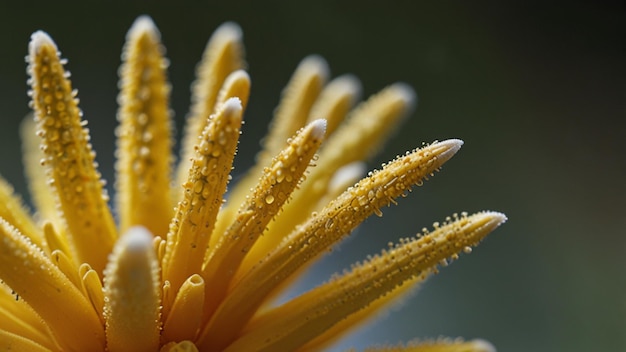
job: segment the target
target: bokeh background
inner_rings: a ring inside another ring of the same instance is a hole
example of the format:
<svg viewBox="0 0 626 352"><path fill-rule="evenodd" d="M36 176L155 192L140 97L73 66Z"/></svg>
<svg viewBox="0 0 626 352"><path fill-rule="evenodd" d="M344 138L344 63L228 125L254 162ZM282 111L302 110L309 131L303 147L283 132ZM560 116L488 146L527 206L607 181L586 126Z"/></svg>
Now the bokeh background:
<svg viewBox="0 0 626 352"><path fill-rule="evenodd" d="M463 211L497 210L507 213L509 220L472 253L445 269L411 298L335 348L360 347L375 343L395 343L417 337L457 336L488 339L502 351L626 351L626 49L626 10L623 1L515 2L483 1L462 2L406 1L217 2L207 1L150 2L126 1L123 6L95 2L0 2L0 103L3 125L0 129L0 172L28 199L22 172L18 124L27 111L25 57L30 33L44 28L55 39L65 57L79 95L103 175L112 183L118 64L125 33L138 14L150 14L159 27L171 62L172 102L179 134L188 107L189 85L207 39L220 22L233 19L243 27L253 88L236 167L239 174L251 164L284 84L301 58L314 52L327 58L334 74L353 73L362 79L365 97L396 81L407 82L416 89L420 101L414 114L370 164L371 168L427 141L455 137L466 141L461 151L442 171L395 207L384 209L384 218L371 218L353 236L325 259L297 289L309 287L383 247L453 213Z"/></svg>

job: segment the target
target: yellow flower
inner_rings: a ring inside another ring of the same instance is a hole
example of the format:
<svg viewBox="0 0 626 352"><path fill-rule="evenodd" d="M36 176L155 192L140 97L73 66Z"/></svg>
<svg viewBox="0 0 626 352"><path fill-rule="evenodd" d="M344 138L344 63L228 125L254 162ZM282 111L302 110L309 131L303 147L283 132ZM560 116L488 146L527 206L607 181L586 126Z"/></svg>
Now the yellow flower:
<svg viewBox="0 0 626 352"><path fill-rule="evenodd" d="M360 88L357 79L346 75L327 83L328 69L322 57L308 57L300 64L285 91L256 166L229 193L227 203L224 199L251 83L245 68L240 28L230 22L219 27L210 40L198 69L178 170L172 170L172 132L165 58L159 32L149 18L140 16L129 31L123 52L120 87L116 193L117 223L112 214L76 96L55 43L42 31L32 34L28 59L34 121L24 122L25 161L37 214L30 217L9 185L0 179L0 349L26 351L276 351L321 349L416 286L461 252L466 252L507 219L498 212L454 215L412 238L405 239L316 288L282 305L273 305L271 300L305 269L372 214L382 215L381 208L392 203L429 177L460 149L462 141L454 139L433 143L400 156L356 183L363 171L362 161L377 150L402 117L411 112L415 93L404 84L394 84L353 109ZM382 351L490 351L493 346L483 341L440 340L376 349Z"/></svg>

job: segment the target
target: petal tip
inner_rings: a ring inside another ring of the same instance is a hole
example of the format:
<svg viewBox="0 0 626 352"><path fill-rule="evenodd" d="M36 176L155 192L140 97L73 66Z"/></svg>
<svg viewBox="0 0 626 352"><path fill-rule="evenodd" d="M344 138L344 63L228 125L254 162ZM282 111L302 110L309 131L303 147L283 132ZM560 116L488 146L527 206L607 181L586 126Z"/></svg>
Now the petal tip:
<svg viewBox="0 0 626 352"><path fill-rule="evenodd" d="M44 31L38 30L31 35L31 39L29 45L29 54L32 56L38 54L40 49L44 46L52 46L56 52L58 50L56 45L52 38Z"/></svg>
<svg viewBox="0 0 626 352"><path fill-rule="evenodd" d="M145 228L141 226L136 226L130 228L122 238L125 248L130 251L142 251L149 247L153 247L153 237L151 233Z"/></svg>
<svg viewBox="0 0 626 352"><path fill-rule="evenodd" d="M311 133L314 138L319 139L323 138L324 137L326 132L327 122L325 119L318 119L312 122L311 123Z"/></svg>
<svg viewBox="0 0 626 352"><path fill-rule="evenodd" d="M305 57L299 65L298 71L303 68L315 72L326 80L330 75L330 69L326 60L322 56L315 54Z"/></svg>
<svg viewBox="0 0 626 352"><path fill-rule="evenodd" d="M134 21L132 25L127 34L127 39L145 33L153 35L160 37L160 33L151 17L147 15L141 15Z"/></svg>
<svg viewBox="0 0 626 352"><path fill-rule="evenodd" d="M417 103L418 99L415 91L409 84L401 82L397 82L399 83L394 83L391 87L404 103L407 107L407 111L413 111Z"/></svg>
<svg viewBox="0 0 626 352"><path fill-rule="evenodd" d="M449 159L459 151L464 142L459 139L449 139L433 144L439 151L437 157L446 161Z"/></svg>
<svg viewBox="0 0 626 352"><path fill-rule="evenodd" d="M505 223L508 219L506 215L503 213L498 212L494 211L488 211L484 213L486 214L485 215L489 217L492 223L493 222L494 223L496 227L501 225Z"/></svg>
<svg viewBox="0 0 626 352"><path fill-rule="evenodd" d="M496 349L494 345L487 341L482 339L476 339L471 341L472 344L475 352L496 352Z"/></svg>
<svg viewBox="0 0 626 352"><path fill-rule="evenodd" d="M240 26L234 22L230 21L222 24L215 30L213 36L217 37L224 38L229 41L240 41L243 36L243 32Z"/></svg>
<svg viewBox="0 0 626 352"><path fill-rule="evenodd" d="M231 97L225 101L222 108L224 113L225 114L229 116L234 116L243 109L241 100L237 97Z"/></svg>

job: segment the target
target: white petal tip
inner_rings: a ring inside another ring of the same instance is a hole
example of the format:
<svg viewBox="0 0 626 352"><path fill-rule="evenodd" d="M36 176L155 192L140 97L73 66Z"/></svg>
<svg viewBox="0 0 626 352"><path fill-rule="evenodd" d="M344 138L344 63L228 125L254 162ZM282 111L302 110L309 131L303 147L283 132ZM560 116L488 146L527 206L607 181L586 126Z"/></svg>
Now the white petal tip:
<svg viewBox="0 0 626 352"><path fill-rule="evenodd" d="M243 79L250 81L250 77L248 73L244 70L243 69L239 69L239 70L234 71L227 76L226 81L235 81Z"/></svg>
<svg viewBox="0 0 626 352"><path fill-rule="evenodd" d="M241 28L237 23L233 22L225 22L218 27L215 31L213 35L216 39L217 38L223 39L229 41L240 41L243 36L243 32Z"/></svg>
<svg viewBox="0 0 626 352"><path fill-rule="evenodd" d="M319 119L314 121L310 123L312 137L317 138L315 139L320 139L324 138L326 132L327 122L325 119Z"/></svg>
<svg viewBox="0 0 626 352"><path fill-rule="evenodd" d="M327 62L322 56L318 55L309 55L302 60L298 66L298 70L302 70L301 69L314 72L325 80L330 76L330 69Z"/></svg>
<svg viewBox="0 0 626 352"><path fill-rule="evenodd" d="M127 251L134 252L143 252L147 248L151 248L153 245L153 235L145 228L140 226L136 226L130 228L123 236L120 240L123 243L121 244Z"/></svg>
<svg viewBox="0 0 626 352"><path fill-rule="evenodd" d="M223 113L229 115L234 115L239 112L243 109L241 100L237 97L231 97L225 101L222 107Z"/></svg>
<svg viewBox="0 0 626 352"><path fill-rule="evenodd" d="M160 33L157 28L151 17L147 15L140 15L134 22L129 30L127 34L127 39L146 33L160 38Z"/></svg>
<svg viewBox="0 0 626 352"><path fill-rule="evenodd" d="M473 345L474 351L481 352L496 352L496 349L494 345L489 342L485 340L480 339L476 339L471 341Z"/></svg>
<svg viewBox="0 0 626 352"><path fill-rule="evenodd" d="M360 97L362 93L362 86L360 81L355 75L349 74L345 74L336 78L331 82L330 82L328 86L336 86L342 91L346 91L351 92L354 97L354 101L357 101Z"/></svg>
<svg viewBox="0 0 626 352"><path fill-rule="evenodd" d="M436 143L435 145L439 147L443 147L446 148L445 154L450 154L450 156L454 155L461 147L464 143L462 140L458 139L449 139Z"/></svg>
<svg viewBox="0 0 626 352"><path fill-rule="evenodd" d="M35 32L31 35L31 39L29 45L29 54L32 56L38 54L39 50L42 46L47 45L52 46L56 50L58 50L56 45L52 38L45 32L40 30Z"/></svg>
<svg viewBox="0 0 626 352"><path fill-rule="evenodd" d="M394 91L403 101L408 108L406 109L410 111L414 109L417 103L417 96L413 88L409 85L405 83L400 82L393 84L390 88L394 90Z"/></svg>
<svg viewBox="0 0 626 352"><path fill-rule="evenodd" d="M361 178L365 175L367 168L366 162L357 161L343 166L337 170L331 179L328 189L337 189L346 185L354 184Z"/></svg>
<svg viewBox="0 0 626 352"><path fill-rule="evenodd" d="M483 214L491 219L491 222L495 223L497 227L498 226L506 222L508 219L506 215L502 213L493 211L487 211L483 213Z"/></svg>

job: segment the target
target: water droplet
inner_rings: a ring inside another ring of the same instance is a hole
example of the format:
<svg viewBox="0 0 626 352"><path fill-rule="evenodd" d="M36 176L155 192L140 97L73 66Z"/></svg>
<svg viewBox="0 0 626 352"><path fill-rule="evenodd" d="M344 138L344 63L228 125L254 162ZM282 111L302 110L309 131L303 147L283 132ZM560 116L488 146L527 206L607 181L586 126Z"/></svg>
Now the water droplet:
<svg viewBox="0 0 626 352"><path fill-rule="evenodd" d="M270 194L265 197L265 201L267 204L271 204L273 203L275 199L273 195Z"/></svg>
<svg viewBox="0 0 626 352"><path fill-rule="evenodd" d="M472 248L468 246L466 246L463 248L463 252L467 254L471 253L472 252Z"/></svg>

